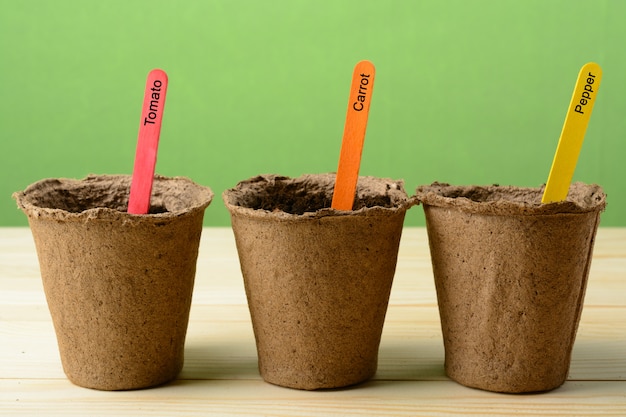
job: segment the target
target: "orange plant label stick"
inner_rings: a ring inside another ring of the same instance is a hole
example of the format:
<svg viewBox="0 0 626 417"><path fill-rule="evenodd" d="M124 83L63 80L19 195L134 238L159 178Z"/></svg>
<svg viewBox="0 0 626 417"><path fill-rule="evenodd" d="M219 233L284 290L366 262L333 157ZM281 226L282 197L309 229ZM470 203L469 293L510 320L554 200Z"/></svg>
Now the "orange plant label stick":
<svg viewBox="0 0 626 417"><path fill-rule="evenodd" d="M357 184L361 158L374 84L375 72L374 65L369 61L365 60L358 62L354 69L351 85L346 119L331 207L340 210L352 210Z"/></svg>
<svg viewBox="0 0 626 417"><path fill-rule="evenodd" d="M167 74L158 68L148 74L146 85L135 158L129 198L128 213L135 214L147 214L149 210L151 192L155 169L160 132L168 82Z"/></svg>

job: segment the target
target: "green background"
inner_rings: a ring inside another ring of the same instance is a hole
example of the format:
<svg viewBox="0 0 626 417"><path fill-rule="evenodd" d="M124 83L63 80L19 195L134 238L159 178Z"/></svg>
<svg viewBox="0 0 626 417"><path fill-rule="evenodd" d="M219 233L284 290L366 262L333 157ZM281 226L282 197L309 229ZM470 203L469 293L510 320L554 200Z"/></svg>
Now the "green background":
<svg viewBox="0 0 626 417"><path fill-rule="evenodd" d="M131 173L146 75L152 68L164 68L170 80L156 171L167 176L186 176L213 189L217 196L206 212L206 226L230 224L220 194L241 180L266 172L292 176L336 170L353 65L366 58L376 64L377 74L360 174L404 179L411 195L416 186L437 180L458 184L508 184L537 187L546 181L578 70L585 62L596 61L605 72L574 179L604 185L609 204L602 221L603 226L626 226L621 207L626 206L626 185L623 180L626 125L624 104L626 69L626 1L514 0L449 1L307 0L68 1L2 0L0 8L0 137L3 155L0 171L0 226L28 224L9 195L46 176L81 178L90 173ZM410 210L406 225L423 225L422 209Z"/></svg>

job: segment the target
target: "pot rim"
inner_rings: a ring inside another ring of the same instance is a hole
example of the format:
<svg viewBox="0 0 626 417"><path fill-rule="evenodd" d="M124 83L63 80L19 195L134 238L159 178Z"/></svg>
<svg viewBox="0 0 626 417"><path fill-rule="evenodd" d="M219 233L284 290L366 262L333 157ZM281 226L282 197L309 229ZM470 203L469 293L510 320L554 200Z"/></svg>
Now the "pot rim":
<svg viewBox="0 0 626 417"><path fill-rule="evenodd" d="M606 206L606 195L601 187L596 184L587 184L580 182L573 183L570 187L570 192L566 201L541 204L541 197L544 187L526 187L491 185L484 186L466 185L457 186L444 183L435 182L430 185L419 186L416 190L415 198L426 207L454 208L469 213L491 215L507 215L511 216L520 215L528 216L537 215L578 214L603 211ZM526 195L532 195L531 201L520 201L519 197ZM491 198L484 200L475 197L487 195ZM506 198L491 199L494 196L502 196Z"/></svg>
<svg viewBox="0 0 626 417"><path fill-rule="evenodd" d="M195 199L185 208L158 213L137 215L115 208L105 207L95 207L76 212L67 210L63 208L55 208L38 205L34 200L44 194L48 190L76 190L97 185L104 180L119 180L122 186L119 190L130 188L131 176L123 174L105 174L99 175L91 174L82 179L60 178L48 178L40 180L30 185L22 191L15 192L12 196L16 201L19 208L30 218L37 218L61 221L79 221L92 220L133 222L154 221L161 221L191 214L206 209L211 202L214 195L210 188L197 184L187 177L168 177L157 174L154 175L153 198L160 185L169 182L177 182L192 188L199 194L199 198Z"/></svg>

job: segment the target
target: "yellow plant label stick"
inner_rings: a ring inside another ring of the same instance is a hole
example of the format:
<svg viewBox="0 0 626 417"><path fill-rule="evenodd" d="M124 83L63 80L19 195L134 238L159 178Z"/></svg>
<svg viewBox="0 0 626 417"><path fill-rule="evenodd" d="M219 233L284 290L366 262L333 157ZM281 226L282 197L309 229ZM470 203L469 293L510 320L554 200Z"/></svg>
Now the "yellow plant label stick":
<svg viewBox="0 0 626 417"><path fill-rule="evenodd" d="M340 210L352 210L358 179L361 158L367 124L368 116L374 84L375 70L374 65L369 61L365 60L357 63L354 69L351 85L346 119L331 207Z"/></svg>
<svg viewBox="0 0 626 417"><path fill-rule="evenodd" d="M558 144L541 202L546 203L564 201L567 197L569 189L585 134L600 85L602 77L602 71L599 65L595 63L587 63L582 68L579 73Z"/></svg>

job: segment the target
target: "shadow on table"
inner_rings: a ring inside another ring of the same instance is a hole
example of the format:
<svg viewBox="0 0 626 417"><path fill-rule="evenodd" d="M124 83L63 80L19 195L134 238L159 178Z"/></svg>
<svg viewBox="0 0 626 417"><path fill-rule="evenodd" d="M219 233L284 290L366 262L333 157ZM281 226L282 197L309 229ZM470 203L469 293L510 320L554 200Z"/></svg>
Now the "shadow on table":
<svg viewBox="0 0 626 417"><path fill-rule="evenodd" d="M237 379L261 379L258 370L258 364L255 347L253 346L229 344L224 342L219 344L214 343L208 346L188 344L185 349L185 363L179 379L226 379L230 380Z"/></svg>
<svg viewBox="0 0 626 417"><path fill-rule="evenodd" d="M378 371L374 379L388 381L394 380L405 381L411 380L416 381L440 381L447 380L444 369L444 356L442 342L438 339L420 339L416 340L402 340L381 343L381 347L379 353Z"/></svg>

